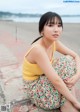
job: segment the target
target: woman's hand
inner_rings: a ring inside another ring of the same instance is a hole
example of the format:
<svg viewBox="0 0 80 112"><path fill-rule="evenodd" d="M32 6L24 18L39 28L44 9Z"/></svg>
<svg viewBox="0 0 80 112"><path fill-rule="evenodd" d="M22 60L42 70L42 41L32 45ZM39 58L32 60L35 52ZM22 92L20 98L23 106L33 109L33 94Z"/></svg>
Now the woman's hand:
<svg viewBox="0 0 80 112"><path fill-rule="evenodd" d="M76 82L77 82L79 78L78 75L75 75L70 78L64 80L64 81L68 88L72 88L72 86L74 86Z"/></svg>

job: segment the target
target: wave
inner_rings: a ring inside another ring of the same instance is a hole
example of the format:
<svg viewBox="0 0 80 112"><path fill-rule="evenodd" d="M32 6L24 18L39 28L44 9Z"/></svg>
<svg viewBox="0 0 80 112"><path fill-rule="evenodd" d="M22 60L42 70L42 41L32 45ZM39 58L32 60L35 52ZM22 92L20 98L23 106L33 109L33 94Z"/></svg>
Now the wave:
<svg viewBox="0 0 80 112"><path fill-rule="evenodd" d="M41 17L42 14L37 14L25 13L26 14L22 13L17 13L5 12L0 11L0 18L9 17L21 17L19 18L26 17ZM61 17L80 17L80 14L75 14L77 15L69 14L71 15L67 14L62 14Z"/></svg>
<svg viewBox="0 0 80 112"><path fill-rule="evenodd" d="M39 20L42 14L32 14L30 13L31 14L27 13L23 14L25 13L18 13L4 12L0 12L0 20L4 20L18 22L39 22ZM80 15L78 14L74 15L64 14L62 15L61 15L63 22L67 23L65 22L70 23L71 22L76 23L80 23Z"/></svg>

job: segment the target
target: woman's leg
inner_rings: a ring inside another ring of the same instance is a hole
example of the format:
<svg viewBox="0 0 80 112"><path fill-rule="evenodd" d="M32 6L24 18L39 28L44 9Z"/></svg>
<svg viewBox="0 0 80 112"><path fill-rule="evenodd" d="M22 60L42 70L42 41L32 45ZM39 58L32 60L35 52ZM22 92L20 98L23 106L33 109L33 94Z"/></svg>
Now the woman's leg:
<svg viewBox="0 0 80 112"><path fill-rule="evenodd" d="M29 97L33 104L34 104L38 107L45 110L46 112L46 110L50 110L50 111L54 109L56 109L60 107L61 95L54 87L52 83L49 81L45 75L41 75L43 76L40 76L40 78L32 82L28 83L24 81L24 85L26 86L24 86L26 90L26 93L30 94L29 95Z"/></svg>
<svg viewBox="0 0 80 112"><path fill-rule="evenodd" d="M66 103L61 107L61 112L80 112L74 107L73 106L69 101L68 101L64 102Z"/></svg>
<svg viewBox="0 0 80 112"><path fill-rule="evenodd" d="M61 112L79 112L67 99L66 101L61 107ZM76 97L75 92L75 87L73 87L71 91L74 96Z"/></svg>
<svg viewBox="0 0 80 112"><path fill-rule="evenodd" d="M57 72L58 74L63 80L71 77L74 75L75 75L76 71L76 67L74 59L72 57L68 56L66 57L64 56L60 58L56 60L56 61L53 65L53 66ZM78 112L78 109L77 111L75 107L73 107L73 106L69 101L65 101L65 99L62 95L61 102L61 111L64 112ZM71 91L72 93L72 95L73 93L75 97L75 94L74 89L73 87Z"/></svg>

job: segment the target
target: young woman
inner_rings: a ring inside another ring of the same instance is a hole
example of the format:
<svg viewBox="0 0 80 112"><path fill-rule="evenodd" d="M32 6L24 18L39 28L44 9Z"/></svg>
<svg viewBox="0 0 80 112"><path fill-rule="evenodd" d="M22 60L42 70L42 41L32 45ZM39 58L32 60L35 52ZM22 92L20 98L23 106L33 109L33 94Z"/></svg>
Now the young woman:
<svg viewBox="0 0 80 112"><path fill-rule="evenodd" d="M28 94L32 102L37 106L41 108L44 108L45 110L54 109L60 108L62 112L78 112L80 108L80 104L72 93L74 88L75 83L77 82L80 77L80 59L78 55L73 51L68 48L64 45L58 40L61 34L63 29L63 25L61 17L57 14L53 12L46 12L48 13L43 14L39 22L39 32L41 36L34 41L31 45L26 54L24 58L23 67L23 73L24 87L26 90L26 94ZM55 59L54 56L54 52L57 51L65 56L60 57L59 59Z"/></svg>

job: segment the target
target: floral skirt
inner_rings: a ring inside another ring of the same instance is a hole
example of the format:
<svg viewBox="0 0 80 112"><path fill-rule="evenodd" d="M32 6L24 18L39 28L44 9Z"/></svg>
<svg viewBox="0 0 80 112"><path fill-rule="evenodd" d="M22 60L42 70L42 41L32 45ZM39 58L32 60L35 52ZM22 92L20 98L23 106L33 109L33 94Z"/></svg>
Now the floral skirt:
<svg viewBox="0 0 80 112"><path fill-rule="evenodd" d="M63 105L66 100L63 96L63 94L62 96L50 81L49 81L45 75L41 75L39 79L29 82L28 82L24 80L23 83L24 81L24 86L25 92L34 104L38 107L45 109L45 110L56 109ZM53 66L53 67L57 73L63 80L72 77L74 74L75 76L76 71L76 67L75 62L73 58L69 56L63 56L57 59L55 59L55 60L52 66Z"/></svg>

